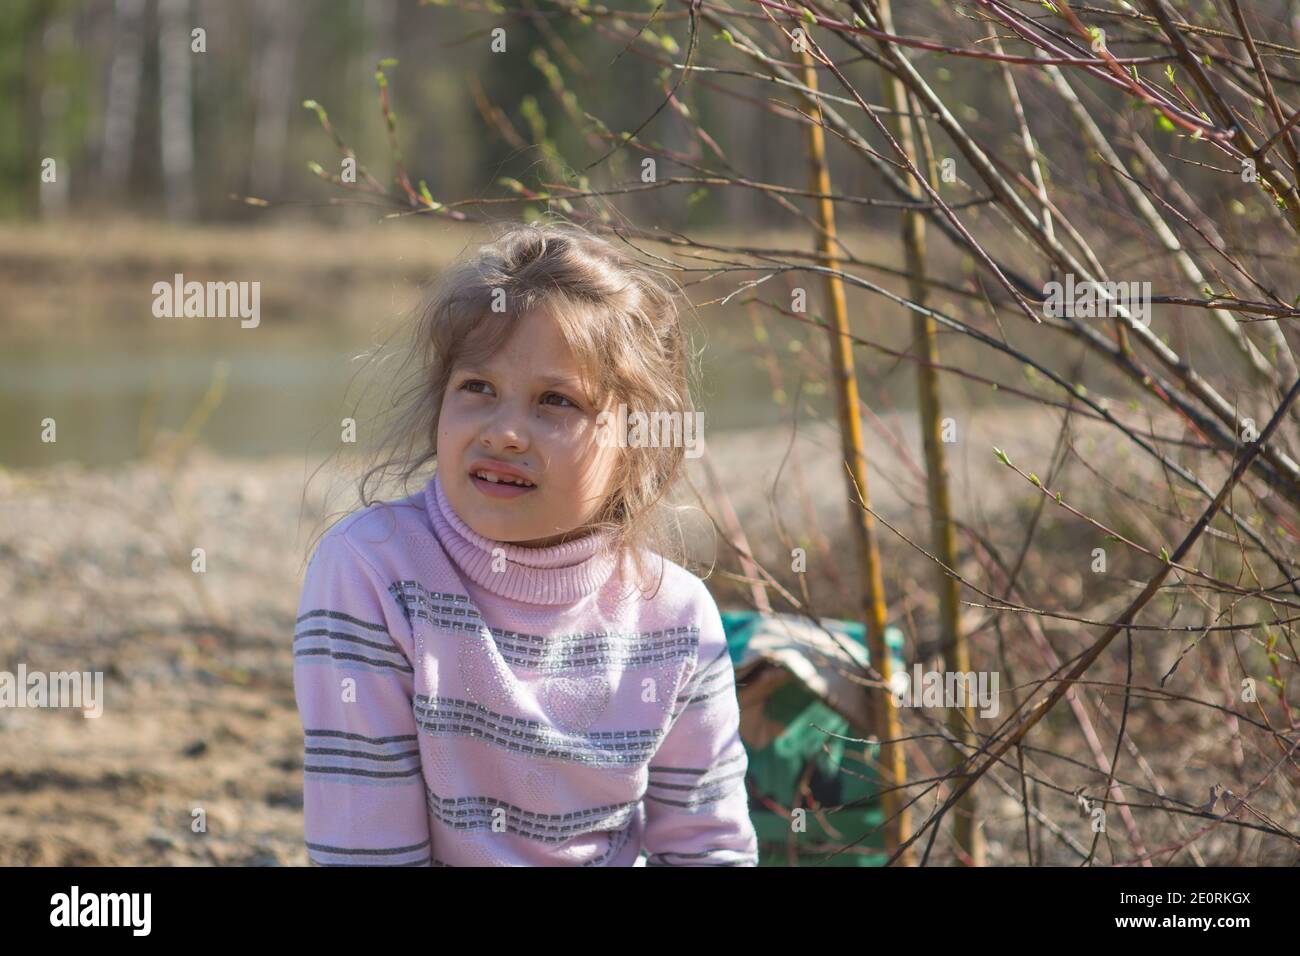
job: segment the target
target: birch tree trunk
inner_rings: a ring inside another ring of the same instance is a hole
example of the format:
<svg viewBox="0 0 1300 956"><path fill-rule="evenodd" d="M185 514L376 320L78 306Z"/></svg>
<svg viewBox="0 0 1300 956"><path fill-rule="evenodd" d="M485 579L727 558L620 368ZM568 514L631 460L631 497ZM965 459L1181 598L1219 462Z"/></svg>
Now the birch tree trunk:
<svg viewBox="0 0 1300 956"><path fill-rule="evenodd" d="M250 184L253 195L264 196L279 193L283 181L285 162L284 154L288 136L298 44L303 20L302 6L296 3L259 4L255 9L256 32L260 39L256 70L255 113Z"/></svg>
<svg viewBox="0 0 1300 956"><path fill-rule="evenodd" d="M160 111L161 155L167 215L174 220L191 219L195 213L193 132L191 79L193 56L202 55L191 52L191 20L189 0L159 0Z"/></svg>
<svg viewBox="0 0 1300 956"><path fill-rule="evenodd" d="M101 172L104 186L115 191L125 186L130 179L143 57L142 27L144 0L116 0L113 13L113 51L106 97L101 158Z"/></svg>
<svg viewBox="0 0 1300 956"><path fill-rule="evenodd" d="M37 72L44 80L39 96L39 150L42 160L55 160L54 175L50 181L42 180L39 196L41 218L56 217L66 209L70 179L69 158L71 143L65 127L65 122L70 94L64 69L73 41L73 26L68 16L55 11L41 32L40 53L41 69Z"/></svg>

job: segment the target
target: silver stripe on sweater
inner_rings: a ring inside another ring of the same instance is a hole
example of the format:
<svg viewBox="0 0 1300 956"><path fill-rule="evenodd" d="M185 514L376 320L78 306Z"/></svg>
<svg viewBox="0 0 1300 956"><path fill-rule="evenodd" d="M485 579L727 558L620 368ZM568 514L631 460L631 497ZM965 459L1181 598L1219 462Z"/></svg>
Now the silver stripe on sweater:
<svg viewBox="0 0 1300 956"><path fill-rule="evenodd" d="M418 728L433 736L461 736L477 738L512 752L531 757L567 761L593 767L619 768L636 766L647 761L658 748L664 732L659 728L622 731L594 731L580 734L563 732L538 721L501 714L477 703L456 698L428 696L416 693L413 702L413 711Z"/></svg>

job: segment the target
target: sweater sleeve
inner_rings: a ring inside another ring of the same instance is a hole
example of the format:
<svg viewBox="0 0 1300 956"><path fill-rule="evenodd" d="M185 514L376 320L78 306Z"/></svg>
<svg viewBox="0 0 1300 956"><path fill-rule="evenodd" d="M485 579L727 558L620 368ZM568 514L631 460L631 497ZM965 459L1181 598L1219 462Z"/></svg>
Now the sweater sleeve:
<svg viewBox="0 0 1300 956"><path fill-rule="evenodd" d="M644 800L646 866L758 866L757 837L750 818L746 785L747 755L739 733L739 708L735 685L735 675L717 605L702 584L705 606L695 667L677 697L669 729L649 766L649 781Z"/></svg>
<svg viewBox="0 0 1300 956"><path fill-rule="evenodd" d="M310 865L428 866L432 852L423 776L412 707L413 679L410 627L395 600L389 595L371 565L338 528L325 536L308 566L295 629L293 671L295 694L304 732L304 832Z"/></svg>

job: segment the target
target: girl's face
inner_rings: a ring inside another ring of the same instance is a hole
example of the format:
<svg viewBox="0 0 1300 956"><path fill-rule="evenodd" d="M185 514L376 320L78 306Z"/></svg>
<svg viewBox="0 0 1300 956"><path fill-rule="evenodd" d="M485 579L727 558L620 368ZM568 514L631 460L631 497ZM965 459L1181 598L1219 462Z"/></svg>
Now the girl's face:
<svg viewBox="0 0 1300 956"><path fill-rule="evenodd" d="M553 319L539 310L523 316L502 349L479 365L455 365L443 398L437 438L438 473L449 503L467 525L485 538L539 548L560 542L563 535L588 523L600 508L613 485L619 449L596 442L596 417L600 411L584 389L581 369Z"/></svg>

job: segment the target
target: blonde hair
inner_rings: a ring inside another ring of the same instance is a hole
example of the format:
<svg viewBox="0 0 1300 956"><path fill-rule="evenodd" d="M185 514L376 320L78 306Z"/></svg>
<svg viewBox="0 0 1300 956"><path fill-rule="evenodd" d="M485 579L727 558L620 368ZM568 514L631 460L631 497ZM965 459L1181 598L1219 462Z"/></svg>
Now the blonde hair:
<svg viewBox="0 0 1300 956"><path fill-rule="evenodd" d="M677 289L662 273L644 265L618 246L568 221L493 224L493 238L469 258L452 264L436 281L421 307L408 360L416 360L415 381L395 403L394 419L381 443L380 460L361 476L358 491L363 506L374 502L374 485L398 477L405 488L416 473L436 457L439 414L453 368L462 362L473 363L497 350L513 332L517 319L538 308L556 320L560 333L588 377L599 409L609 399L626 403L629 409L687 413L691 410L691 384L699 376L680 324ZM681 472L685 451L683 447L638 447L619 456L611 492L582 532L608 530L615 553L631 557L638 581L645 580L643 550L680 559L680 535L669 539L667 496Z"/></svg>

